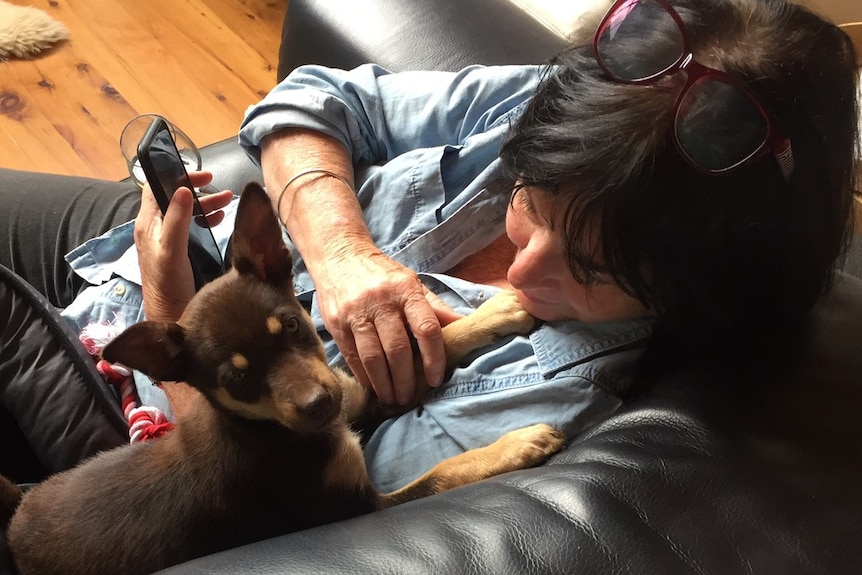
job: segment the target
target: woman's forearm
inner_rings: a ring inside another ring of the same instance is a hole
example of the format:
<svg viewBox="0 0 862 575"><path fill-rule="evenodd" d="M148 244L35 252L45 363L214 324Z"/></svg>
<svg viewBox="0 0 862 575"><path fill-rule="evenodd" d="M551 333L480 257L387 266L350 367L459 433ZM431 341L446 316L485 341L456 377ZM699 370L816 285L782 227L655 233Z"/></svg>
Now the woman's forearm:
<svg viewBox="0 0 862 575"><path fill-rule="evenodd" d="M271 134L262 141L261 156L265 180L273 203L303 259L314 282L321 317L352 372L363 385L372 387L382 402L406 404L414 397L416 376L411 335L418 345L426 380L432 385L440 385L445 369L445 353L440 322L425 295L425 289L416 273L385 255L373 242L353 186L353 163L348 149L337 139L309 130L290 128Z"/></svg>
<svg viewBox="0 0 862 575"><path fill-rule="evenodd" d="M322 263L349 254L371 253L377 251L371 238L353 187L353 168L349 152L340 142L326 135L309 130L288 128L267 136L261 144L261 158L266 186L271 199L294 244L302 255L312 276ZM340 177L336 177L310 170L324 170Z"/></svg>

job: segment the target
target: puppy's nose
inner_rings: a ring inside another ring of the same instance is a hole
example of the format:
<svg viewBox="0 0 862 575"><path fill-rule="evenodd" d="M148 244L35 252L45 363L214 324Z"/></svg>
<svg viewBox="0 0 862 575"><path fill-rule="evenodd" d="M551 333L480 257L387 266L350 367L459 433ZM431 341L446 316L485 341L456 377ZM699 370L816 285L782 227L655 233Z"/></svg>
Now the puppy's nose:
<svg viewBox="0 0 862 575"><path fill-rule="evenodd" d="M335 413L336 405L331 394L327 390L321 389L309 400L298 407L299 411L306 417L314 421L321 422L325 421Z"/></svg>

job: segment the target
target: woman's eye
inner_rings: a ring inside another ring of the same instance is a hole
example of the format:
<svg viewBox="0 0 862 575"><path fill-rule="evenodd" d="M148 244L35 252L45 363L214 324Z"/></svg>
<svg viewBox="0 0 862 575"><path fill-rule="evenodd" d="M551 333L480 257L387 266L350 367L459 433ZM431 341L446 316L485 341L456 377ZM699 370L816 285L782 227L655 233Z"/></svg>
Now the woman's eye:
<svg viewBox="0 0 862 575"><path fill-rule="evenodd" d="M587 271L585 279L583 285L591 287L595 286L604 285L611 283L612 281L610 277L607 273L598 271Z"/></svg>
<svg viewBox="0 0 862 575"><path fill-rule="evenodd" d="M289 333L293 333L297 331L299 326L299 323L296 317L291 316L287 319L285 323L286 331Z"/></svg>
<svg viewBox="0 0 862 575"><path fill-rule="evenodd" d="M525 186L521 185L516 185L512 192L511 204L529 214L535 214L535 209L529 196L524 190Z"/></svg>
<svg viewBox="0 0 862 575"><path fill-rule="evenodd" d="M532 215L536 215L536 210L531 200L527 194L523 193L519 195L519 206L527 213Z"/></svg>
<svg viewBox="0 0 862 575"><path fill-rule="evenodd" d="M583 283L584 286L591 287L597 285L599 282L598 275L591 271L586 273Z"/></svg>

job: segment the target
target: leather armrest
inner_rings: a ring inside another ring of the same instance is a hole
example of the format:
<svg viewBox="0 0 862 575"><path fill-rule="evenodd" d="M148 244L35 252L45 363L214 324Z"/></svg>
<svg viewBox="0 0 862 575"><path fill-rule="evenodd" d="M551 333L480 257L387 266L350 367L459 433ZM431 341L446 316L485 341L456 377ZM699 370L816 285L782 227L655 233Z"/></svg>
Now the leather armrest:
<svg viewBox="0 0 862 575"><path fill-rule="evenodd" d="M219 190L230 190L239 195L246 183L253 181L263 183L263 177L261 169L245 152L239 144L236 136L200 147L202 170L208 171L213 174L212 186Z"/></svg>
<svg viewBox="0 0 862 575"><path fill-rule="evenodd" d="M348 69L364 63L373 62L394 71L431 69L456 71L470 64L536 64L545 62L567 44L565 39L509 1L491 0L449 0L432 2L419 2L413 0L290 0L285 16L278 71L279 81L300 64L317 64Z"/></svg>
<svg viewBox="0 0 862 575"><path fill-rule="evenodd" d="M241 192L246 183L253 181L263 183L263 177L260 167L250 159L238 143L237 138L230 138L222 141L207 145L201 148L202 168L213 173L213 180L212 185L219 190L232 190L236 195Z"/></svg>

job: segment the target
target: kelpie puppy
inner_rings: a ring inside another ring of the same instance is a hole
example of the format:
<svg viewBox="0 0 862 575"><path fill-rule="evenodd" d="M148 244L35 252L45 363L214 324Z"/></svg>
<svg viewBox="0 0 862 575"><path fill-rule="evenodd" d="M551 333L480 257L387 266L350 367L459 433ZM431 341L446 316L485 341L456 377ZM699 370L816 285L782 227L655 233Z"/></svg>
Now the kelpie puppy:
<svg viewBox="0 0 862 575"><path fill-rule="evenodd" d="M411 484L392 494L378 494L368 479L359 441L349 423L364 413L368 399L366 390L344 372L328 367L321 342L292 288L292 256L282 241L280 228L267 196L258 184L250 184L243 192L237 212L231 272L205 286L188 305L179 323L145 322L130 327L104 349L104 358L138 369L159 380L187 382L202 393L171 433L155 441L116 448L51 478L26 493L12 519L8 535L13 559L22 575L81 574L128 575L145 574L210 553L281 534L347 518L439 492L508 471L539 464L563 445L562 434L543 424L508 433L493 444L444 461ZM531 330L533 321L511 296L493 299L475 313L445 328L448 352L460 355L492 342L502 334Z"/></svg>

